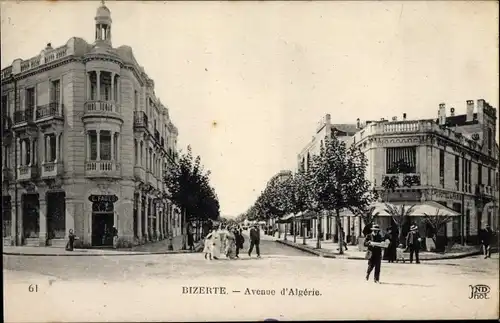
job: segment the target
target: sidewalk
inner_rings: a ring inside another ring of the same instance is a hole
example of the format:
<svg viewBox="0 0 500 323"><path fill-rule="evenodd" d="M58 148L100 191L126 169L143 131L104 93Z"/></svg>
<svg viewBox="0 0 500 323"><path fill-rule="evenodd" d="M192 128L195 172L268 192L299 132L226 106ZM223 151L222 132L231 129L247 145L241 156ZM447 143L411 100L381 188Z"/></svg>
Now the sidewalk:
<svg viewBox="0 0 500 323"><path fill-rule="evenodd" d="M184 250L172 251L168 251L168 240L164 240L155 242L124 249L74 249L74 251L67 251L63 248L55 247L38 247L16 246L3 246L3 255L29 256L126 256L143 255L166 254L174 254L191 253L199 251L203 249L203 241L195 243L195 251Z"/></svg>
<svg viewBox="0 0 500 323"><path fill-rule="evenodd" d="M293 242L293 236L287 235L287 241L284 240L284 236L282 233L280 238L267 236L272 239L278 243L284 244L289 246L321 257L330 258L365 260L365 251L360 251L357 245L348 245L346 251L344 245L344 253L341 255L337 249L338 248L338 244L331 241L321 241L321 249L316 249L317 239L306 239L306 245L304 245L302 237L296 236L296 243ZM434 260L455 259L468 257L481 254L479 247L473 246L468 250L455 252L444 253L446 254L421 251L419 259L427 261ZM405 259L409 261L409 253L405 253Z"/></svg>

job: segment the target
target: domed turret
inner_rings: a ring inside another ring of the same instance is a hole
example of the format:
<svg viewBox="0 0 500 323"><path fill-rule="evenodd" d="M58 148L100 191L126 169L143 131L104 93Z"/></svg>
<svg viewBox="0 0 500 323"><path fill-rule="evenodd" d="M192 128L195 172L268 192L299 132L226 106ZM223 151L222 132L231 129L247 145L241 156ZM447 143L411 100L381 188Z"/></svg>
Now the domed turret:
<svg viewBox="0 0 500 323"><path fill-rule="evenodd" d="M96 35L95 44L100 45L104 44L110 46L111 46L111 26L112 22L110 10L105 6L104 1L102 1L102 4L97 10L95 18L96 30Z"/></svg>

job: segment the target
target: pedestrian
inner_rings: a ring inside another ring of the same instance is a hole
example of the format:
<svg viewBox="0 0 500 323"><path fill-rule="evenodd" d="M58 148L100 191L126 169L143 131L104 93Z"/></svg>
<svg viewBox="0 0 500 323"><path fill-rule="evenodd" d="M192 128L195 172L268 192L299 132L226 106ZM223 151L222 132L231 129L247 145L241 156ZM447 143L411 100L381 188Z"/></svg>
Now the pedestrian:
<svg viewBox="0 0 500 323"><path fill-rule="evenodd" d="M70 229L69 232L68 237L68 241L65 249L68 251L73 251L74 247L74 244L75 236L72 229Z"/></svg>
<svg viewBox="0 0 500 323"><path fill-rule="evenodd" d="M209 258L209 260L212 260L212 252L213 242L212 238L215 231L216 230L212 229L211 230L205 238L203 251L205 259Z"/></svg>
<svg viewBox="0 0 500 323"><path fill-rule="evenodd" d="M194 240L192 227L189 224L187 232L188 247L190 251L193 251L194 249Z"/></svg>
<svg viewBox="0 0 500 323"><path fill-rule="evenodd" d="M222 246L221 239L221 232L220 227L218 228L216 228L213 232L211 240L212 240L212 258L216 260L217 260L220 258L221 250L221 244Z"/></svg>
<svg viewBox="0 0 500 323"><path fill-rule="evenodd" d="M250 258L254 247L255 246L257 257L260 258L260 231L258 225L254 225L250 230L250 245L248 253L248 254Z"/></svg>
<svg viewBox="0 0 500 323"><path fill-rule="evenodd" d="M396 249L396 262L403 261L401 262L405 263L404 253L405 249L402 244L401 245L400 243Z"/></svg>
<svg viewBox="0 0 500 323"><path fill-rule="evenodd" d="M343 227L341 227L342 237L342 244L346 251L348 250L347 243L347 239L345 235L345 231L344 231ZM336 249L339 250L340 250L340 246Z"/></svg>
<svg viewBox="0 0 500 323"><path fill-rule="evenodd" d="M113 248L115 248L116 249L118 245L118 232L115 226L114 225L111 231L113 244Z"/></svg>
<svg viewBox="0 0 500 323"><path fill-rule="evenodd" d="M382 256L382 249L388 246L389 242L388 239L384 241L382 236L380 233L380 229L378 224L373 224L371 228L371 232L366 238L364 244L368 249L366 253L365 257L368 261L368 266L366 274L366 278L367 282L371 273L375 268L374 277L374 283L380 283L380 276Z"/></svg>
<svg viewBox="0 0 500 323"><path fill-rule="evenodd" d="M419 257L419 253L421 240L417 225L413 224L410 228L410 232L408 234L406 238L407 244L407 248L409 248L410 252L410 263L414 262L413 261L413 257L415 254L416 263L419 264L420 262Z"/></svg>
<svg viewBox="0 0 500 323"><path fill-rule="evenodd" d="M396 260L396 256L397 242L394 238L395 233L392 229L391 227L387 227L386 233L384 237L384 240L388 240L390 241L389 245L385 250L384 248L384 253L383 260L387 260L390 264Z"/></svg>
<svg viewBox="0 0 500 323"><path fill-rule="evenodd" d="M482 250L485 256L485 259L491 257L491 246L490 246L492 235L492 231L490 225L486 225L485 229L481 230L481 240Z"/></svg>
<svg viewBox="0 0 500 323"><path fill-rule="evenodd" d="M235 228L234 232L235 238L236 247L235 252L235 257L238 258L239 258L239 250L242 249L243 249L244 241L244 237L243 237L241 228Z"/></svg>

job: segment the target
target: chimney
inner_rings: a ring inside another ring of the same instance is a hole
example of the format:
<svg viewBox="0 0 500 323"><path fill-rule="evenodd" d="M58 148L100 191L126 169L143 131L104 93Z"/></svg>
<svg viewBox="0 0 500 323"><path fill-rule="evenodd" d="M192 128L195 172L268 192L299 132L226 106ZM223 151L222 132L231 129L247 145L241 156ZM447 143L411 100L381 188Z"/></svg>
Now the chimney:
<svg viewBox="0 0 500 323"><path fill-rule="evenodd" d="M51 50L52 48L51 43L47 43L45 50Z"/></svg>
<svg viewBox="0 0 500 323"><path fill-rule="evenodd" d="M325 122L326 124L330 124L331 122L331 116L330 114L326 114L325 118Z"/></svg>
<svg viewBox="0 0 500 323"><path fill-rule="evenodd" d="M439 103L438 117L438 121L439 125L445 125L446 123L446 110L445 103L441 103L440 105Z"/></svg>
<svg viewBox="0 0 500 323"><path fill-rule="evenodd" d="M356 122L357 126L357 129L360 129L361 128L360 124L360 120L358 117L356 121L357 123Z"/></svg>
<svg viewBox="0 0 500 323"><path fill-rule="evenodd" d="M452 118L455 114L455 110L454 107L451 107L450 111L450 115Z"/></svg>
<svg viewBox="0 0 500 323"><path fill-rule="evenodd" d="M472 100L467 100L466 103L466 122L471 122L473 121L474 107L474 101Z"/></svg>
<svg viewBox="0 0 500 323"><path fill-rule="evenodd" d="M406 120L407 116L407 114L405 113L403 113L403 120Z"/></svg>
<svg viewBox="0 0 500 323"><path fill-rule="evenodd" d="M477 118L480 124L484 122L484 109L486 105L485 100L483 99L478 99L477 102Z"/></svg>
<svg viewBox="0 0 500 323"><path fill-rule="evenodd" d="M393 116L392 119L392 121L397 121L397 116Z"/></svg>

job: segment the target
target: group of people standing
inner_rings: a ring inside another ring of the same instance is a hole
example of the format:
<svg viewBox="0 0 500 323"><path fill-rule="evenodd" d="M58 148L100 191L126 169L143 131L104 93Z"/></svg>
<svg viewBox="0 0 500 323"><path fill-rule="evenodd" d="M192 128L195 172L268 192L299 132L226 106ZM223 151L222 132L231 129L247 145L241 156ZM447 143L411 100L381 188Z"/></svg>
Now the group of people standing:
<svg viewBox="0 0 500 323"><path fill-rule="evenodd" d="M378 224L371 224L370 233L367 234L364 244L368 249L365 257L368 261L368 266L366 274L366 280L369 280L370 274L374 269L374 279L375 283L380 283L380 278L381 262L383 259L389 262L394 262L400 260L404 260L403 252L404 250L403 245L399 243L399 235L398 231L391 228L387 229L386 233L383 237ZM406 237L406 246L410 252L410 263L412 263L415 255L416 264L420 263L419 256L420 246L422 240L418 231L418 226L413 224L410 229Z"/></svg>
<svg viewBox="0 0 500 323"><path fill-rule="evenodd" d="M245 241L242 228L236 225L225 227L224 224L213 228L209 234L205 238L204 249L205 259L216 260L220 259L222 254L229 259L235 259L239 258L239 253L241 249L243 249ZM258 258L260 256L260 250L259 246L260 242L260 230L253 226L250 230L250 246L248 254L250 256L255 245Z"/></svg>

